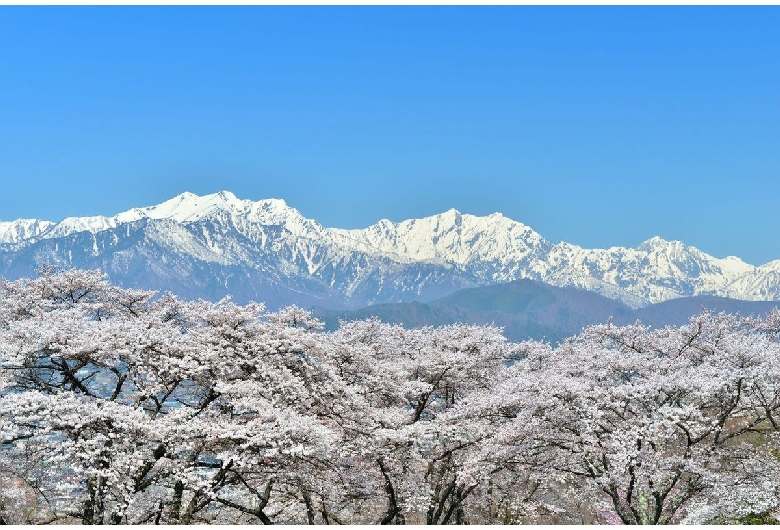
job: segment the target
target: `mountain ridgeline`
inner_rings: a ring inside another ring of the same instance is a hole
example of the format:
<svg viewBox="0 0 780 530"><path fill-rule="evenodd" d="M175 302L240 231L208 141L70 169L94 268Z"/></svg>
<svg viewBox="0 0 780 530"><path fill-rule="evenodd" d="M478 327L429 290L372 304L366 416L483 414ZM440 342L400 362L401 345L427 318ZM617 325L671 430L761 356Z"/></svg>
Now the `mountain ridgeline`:
<svg viewBox="0 0 780 530"><path fill-rule="evenodd" d="M780 260L755 267L735 257L715 258L691 246L655 237L634 248L586 249L564 242L553 244L527 226L497 213L482 218L451 210L435 216L396 223L384 220L361 230L327 228L279 200L244 201L225 191L201 197L188 192L155 206L132 209L112 217L69 218L62 221L20 220L0 223L0 275L10 279L33 275L42 263L62 268L96 268L107 272L112 281L124 286L168 290L186 298L218 299L230 294L237 302L264 301L270 309L290 304L350 310L373 304L420 302L440 311L447 296L469 296L462 289L493 286L525 279L552 286L577 288L566 292L588 291L602 295L604 308L614 301L627 311L684 297L706 296L758 301L780 301ZM588 293L566 296L596 313L596 301L579 300ZM575 309L569 317L572 326L580 324Z"/></svg>
<svg viewBox="0 0 780 530"><path fill-rule="evenodd" d="M543 340L555 343L580 332L586 326L610 321L619 326L639 322L654 328L683 325L693 316L703 311L737 313L746 316L763 316L775 308L780 308L780 302L757 301L745 301L713 296L699 296L679 298L634 309L620 302L589 291L568 287L556 287L532 280L525 279L492 286L464 289L439 299L426 303L417 302L378 304L354 310L331 310L319 307L314 308L314 315L324 321L328 330L337 330L339 321L361 320L375 317L382 321L407 327L440 326L462 322L477 324L494 324L502 327L507 338L512 341Z"/></svg>

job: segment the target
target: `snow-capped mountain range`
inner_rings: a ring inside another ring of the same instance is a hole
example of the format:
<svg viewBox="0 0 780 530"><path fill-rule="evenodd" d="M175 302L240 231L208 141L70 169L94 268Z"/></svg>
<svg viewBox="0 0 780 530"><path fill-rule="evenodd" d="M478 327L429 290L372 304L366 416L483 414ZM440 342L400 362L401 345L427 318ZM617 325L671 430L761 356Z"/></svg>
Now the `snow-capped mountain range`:
<svg viewBox="0 0 780 530"><path fill-rule="evenodd" d="M497 213L482 218L452 210L434 216L395 223L384 219L366 229L350 230L323 227L277 198L257 201L241 200L228 191L202 196L187 192L155 206L131 209L113 217L70 217L60 222L27 220L0 223L0 275L10 278L29 276L43 263L64 267L101 268L122 285L168 290L190 297L219 298L230 293L237 301L260 300L272 307L290 303L349 308L378 302L431 300L459 289L529 278L557 286L571 286L586 289L637 307L674 298L705 294L748 300L780 300L780 259L757 267L736 257L716 258L683 243L654 237L633 248L585 249L566 242L552 244L528 226Z"/></svg>

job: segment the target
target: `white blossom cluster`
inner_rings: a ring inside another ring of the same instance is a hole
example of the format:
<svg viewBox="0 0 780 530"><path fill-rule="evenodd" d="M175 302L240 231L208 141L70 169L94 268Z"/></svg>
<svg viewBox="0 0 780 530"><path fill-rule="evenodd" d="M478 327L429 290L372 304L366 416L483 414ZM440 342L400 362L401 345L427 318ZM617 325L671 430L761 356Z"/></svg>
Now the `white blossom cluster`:
<svg viewBox="0 0 780 530"><path fill-rule="evenodd" d="M750 318L702 313L684 327L653 330L640 326L593 326L557 347L539 342L508 343L496 327L460 325L412 330L371 320L341 323L338 330L326 333L310 313L294 306L270 313L261 305L181 300L172 295L116 287L97 271L42 271L40 277L0 284L0 522L23 523L56 522L170 524L219 523L639 523L728 522L751 518L772 519L780 504L780 471L776 439L780 410L780 314Z"/></svg>

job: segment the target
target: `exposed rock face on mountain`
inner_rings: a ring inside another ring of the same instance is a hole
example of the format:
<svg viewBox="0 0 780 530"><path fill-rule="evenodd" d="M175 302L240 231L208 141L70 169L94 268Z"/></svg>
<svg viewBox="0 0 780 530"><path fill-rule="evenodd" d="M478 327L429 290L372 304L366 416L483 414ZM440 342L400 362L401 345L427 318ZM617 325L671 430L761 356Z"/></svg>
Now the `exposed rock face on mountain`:
<svg viewBox="0 0 780 530"><path fill-rule="evenodd" d="M154 207L135 208L112 217L69 218L59 222L27 220L0 223L0 273L8 278L32 275L41 263L65 267L101 268L122 285L168 290L190 297L218 298L230 294L238 301L262 300L272 307L290 303L347 308L382 302L429 301L465 287L482 286L526 278L557 286L571 286L592 291L635 307L686 296L713 295L748 300L780 300L780 260L756 268L735 257L715 258L682 243L653 238L634 248L586 249L567 243L553 244L527 226L498 214L478 217L451 210L435 216L398 223L383 220L363 230L328 229L279 200L244 201L225 191L204 196L185 193Z"/></svg>

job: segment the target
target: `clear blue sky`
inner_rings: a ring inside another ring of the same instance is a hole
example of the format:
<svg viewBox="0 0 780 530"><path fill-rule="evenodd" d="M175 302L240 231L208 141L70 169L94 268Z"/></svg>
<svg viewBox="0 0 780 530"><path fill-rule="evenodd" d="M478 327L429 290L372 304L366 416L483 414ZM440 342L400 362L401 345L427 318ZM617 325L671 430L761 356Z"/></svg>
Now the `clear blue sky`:
<svg viewBox="0 0 780 530"><path fill-rule="evenodd" d="M653 235L682 240L716 256L737 255L756 265L780 256L780 7L661 7L0 7L0 220L114 214L134 206L153 205L186 190L203 194L227 188L243 199L280 198L327 226L364 227L382 218L396 220L433 214L452 208L479 215L497 211L529 225L552 241L564 240L587 247L634 246Z"/></svg>

